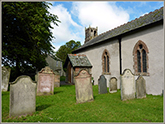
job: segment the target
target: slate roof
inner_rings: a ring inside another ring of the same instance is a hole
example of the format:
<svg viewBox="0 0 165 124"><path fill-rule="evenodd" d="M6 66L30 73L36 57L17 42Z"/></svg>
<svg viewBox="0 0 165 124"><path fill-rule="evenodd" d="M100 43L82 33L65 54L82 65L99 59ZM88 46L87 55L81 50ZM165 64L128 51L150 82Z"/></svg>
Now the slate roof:
<svg viewBox="0 0 165 124"><path fill-rule="evenodd" d="M82 54L68 54L65 62L64 67L67 67L67 63L70 61L72 65L72 67L87 67L91 68L92 66L86 55Z"/></svg>
<svg viewBox="0 0 165 124"><path fill-rule="evenodd" d="M163 20L163 7L162 7L159 9L154 11L149 13L150 14L145 14L145 15L138 18L120 26L118 26L118 27L101 34L96 37L85 43L80 47L74 51L72 52L74 53L79 50L93 45L104 41L111 38L118 36L119 36L126 33L137 29L153 23Z"/></svg>

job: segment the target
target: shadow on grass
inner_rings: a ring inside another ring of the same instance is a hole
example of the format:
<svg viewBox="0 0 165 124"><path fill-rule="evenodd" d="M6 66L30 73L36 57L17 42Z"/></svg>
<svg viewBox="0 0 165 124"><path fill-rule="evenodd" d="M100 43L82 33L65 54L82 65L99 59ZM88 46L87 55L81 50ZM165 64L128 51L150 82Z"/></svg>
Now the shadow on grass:
<svg viewBox="0 0 165 124"><path fill-rule="evenodd" d="M41 105L36 107L36 111L41 111L51 106L51 104L44 104L46 105Z"/></svg>
<svg viewBox="0 0 165 124"><path fill-rule="evenodd" d="M54 94L57 94L62 92L64 91L54 91Z"/></svg>
<svg viewBox="0 0 165 124"><path fill-rule="evenodd" d="M60 85L60 87L70 87L75 85Z"/></svg>

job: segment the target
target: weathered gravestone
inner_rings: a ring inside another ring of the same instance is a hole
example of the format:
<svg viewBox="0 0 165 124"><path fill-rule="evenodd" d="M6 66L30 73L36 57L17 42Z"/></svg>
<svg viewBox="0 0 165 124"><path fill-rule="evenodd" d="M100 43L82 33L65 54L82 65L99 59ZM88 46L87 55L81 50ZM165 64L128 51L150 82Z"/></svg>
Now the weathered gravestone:
<svg viewBox="0 0 165 124"><path fill-rule="evenodd" d="M98 88L99 94L102 94L107 93L107 81L104 75L101 75L99 79L98 80Z"/></svg>
<svg viewBox="0 0 165 124"><path fill-rule="evenodd" d="M127 69L126 68L121 76L121 100L134 99L135 97L135 81L134 76L131 71L132 70Z"/></svg>
<svg viewBox="0 0 165 124"><path fill-rule="evenodd" d="M146 83L144 78L140 75L136 81L136 98L145 98L146 96Z"/></svg>
<svg viewBox="0 0 165 124"><path fill-rule="evenodd" d="M114 77L112 77L109 82L109 92L112 93L117 92L117 79Z"/></svg>
<svg viewBox="0 0 165 124"><path fill-rule="evenodd" d="M88 70L80 69L81 70L77 73L75 72L74 80L75 84L76 94L76 99L77 103L81 103L94 100L93 96L93 92L91 80L91 75Z"/></svg>
<svg viewBox="0 0 165 124"><path fill-rule="evenodd" d="M54 87L60 87L60 74L56 72L55 71L55 76Z"/></svg>
<svg viewBox="0 0 165 124"><path fill-rule="evenodd" d="M36 106L36 83L33 82L29 76L19 76L14 82L10 83L10 109L9 116L18 116L30 114L34 112L35 112Z"/></svg>
<svg viewBox="0 0 165 124"><path fill-rule="evenodd" d="M1 90L3 91L7 91L8 89L9 82L11 69L9 68L7 69L4 65L2 68L2 77Z"/></svg>
<svg viewBox="0 0 165 124"><path fill-rule="evenodd" d="M55 75L52 69L49 69L51 68L47 66L44 68L40 70L42 71L38 72L37 83L37 95L50 95L54 94L54 83Z"/></svg>

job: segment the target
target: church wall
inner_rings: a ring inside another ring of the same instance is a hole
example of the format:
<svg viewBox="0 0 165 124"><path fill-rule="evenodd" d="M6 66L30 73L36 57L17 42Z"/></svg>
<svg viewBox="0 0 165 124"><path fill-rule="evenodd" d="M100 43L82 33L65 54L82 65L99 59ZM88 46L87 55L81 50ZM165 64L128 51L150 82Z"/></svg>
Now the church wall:
<svg viewBox="0 0 165 124"><path fill-rule="evenodd" d="M107 81L107 87L109 87L109 81L111 77L115 77L117 78L118 86L118 90L120 87L120 74L119 57L119 44L117 39L112 41L112 40L107 42L103 44L98 45L93 47L93 46L87 49L86 48L84 52L80 52L76 54L85 54L87 56L93 67L92 68L92 77L94 77L94 84L97 85L98 85L98 80L100 76L101 74L102 76L102 55L105 49L107 49L110 55L110 73L112 74L108 75L103 75L106 77Z"/></svg>
<svg viewBox="0 0 165 124"><path fill-rule="evenodd" d="M149 66L148 73L149 71L149 76L143 76L146 81L146 88L147 94L150 94L157 95L161 94L164 87L164 37L163 26L161 25L156 26L158 27L151 27L148 29L138 32L128 36L122 37L121 43L122 59L122 71L123 73L124 69L129 68L134 74L134 70L133 65L134 65L133 56L133 50L136 43L140 40L144 42L148 48L149 51L148 56ZM137 79L137 76L135 76L135 79Z"/></svg>

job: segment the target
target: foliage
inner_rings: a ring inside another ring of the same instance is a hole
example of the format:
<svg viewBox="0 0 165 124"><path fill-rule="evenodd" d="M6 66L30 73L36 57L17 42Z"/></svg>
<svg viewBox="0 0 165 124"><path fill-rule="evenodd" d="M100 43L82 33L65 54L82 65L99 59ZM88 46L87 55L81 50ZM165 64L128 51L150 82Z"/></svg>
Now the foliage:
<svg viewBox="0 0 165 124"><path fill-rule="evenodd" d="M61 76L60 79L60 81L65 81L66 77L67 76Z"/></svg>
<svg viewBox="0 0 165 124"><path fill-rule="evenodd" d="M163 96L159 96L147 95L147 97L143 99L136 99L124 101L121 101L121 97L120 90L118 90L118 92L112 94L110 93L102 94L98 94L98 85L94 85L93 88L94 101L78 104L76 102L75 86L73 85L65 85L67 86L56 87L54 90L54 95L44 96L37 96L36 99L36 111L32 115L28 115L24 117L9 118L9 92L2 92L2 122L163 122Z"/></svg>
<svg viewBox="0 0 165 124"><path fill-rule="evenodd" d="M34 70L39 70L46 65L46 63L45 59L47 54L53 54L53 48L54 48L51 43L52 38L54 38L52 35L51 29L54 29L53 28L50 23L54 23L57 27L58 26L57 22L60 22L57 16L50 13L48 10L50 4L46 2L2 2L2 42L2 63L3 65L12 67L15 71L10 73L15 73L16 76L29 73L29 69L34 72Z"/></svg>
<svg viewBox="0 0 165 124"><path fill-rule="evenodd" d="M65 59L66 61L67 54L71 54L72 52L73 51L80 47L81 45L82 44L78 41L76 42L73 40L71 40L64 45L62 45L56 53L56 56L62 60L62 61L64 65Z"/></svg>

